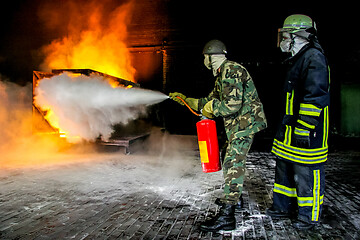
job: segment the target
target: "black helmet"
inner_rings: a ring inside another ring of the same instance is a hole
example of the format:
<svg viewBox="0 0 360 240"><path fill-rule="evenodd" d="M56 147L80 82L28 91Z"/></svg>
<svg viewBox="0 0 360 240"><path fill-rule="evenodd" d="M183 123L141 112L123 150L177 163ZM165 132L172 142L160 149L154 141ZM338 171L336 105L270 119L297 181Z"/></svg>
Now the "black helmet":
<svg viewBox="0 0 360 240"><path fill-rule="evenodd" d="M227 54L227 52L226 47L224 43L218 40L212 40L205 44L203 51L203 54Z"/></svg>

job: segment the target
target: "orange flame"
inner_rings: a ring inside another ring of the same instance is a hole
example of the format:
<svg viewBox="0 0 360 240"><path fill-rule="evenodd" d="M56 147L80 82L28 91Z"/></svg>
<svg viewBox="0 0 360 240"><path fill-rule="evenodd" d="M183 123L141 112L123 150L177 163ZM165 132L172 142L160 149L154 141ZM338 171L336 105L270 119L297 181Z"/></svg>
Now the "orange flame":
<svg viewBox="0 0 360 240"><path fill-rule="evenodd" d="M119 5L119 1L109 0L95 1L97 0L81 1L66 0L62 1L56 2L45 1L38 14L50 31L59 32L62 36L53 41L48 45L42 48L42 52L45 56L45 59L41 66L42 70L47 71L54 69L92 69L110 75L135 82L135 70L131 62L131 56L126 44L127 34L127 25L131 17L132 10L134 5L132 1ZM58 122L56 114L50 109L47 109L47 113L45 117L54 128L59 129L60 137L66 137L66 130L62 129ZM118 83L108 78L108 80L112 87L118 87Z"/></svg>
<svg viewBox="0 0 360 240"><path fill-rule="evenodd" d="M131 57L126 45L127 31L127 26L133 6L132 2L114 7L115 1L93 1L89 2L79 1L77 2L73 1L63 2L62 9L56 9L57 6L45 6L40 14L46 22L47 15L54 16L55 20L51 19L46 24L56 30L61 28L67 25L66 36L62 37L51 42L52 43L42 49L46 57L42 65L42 69L47 71L52 69L65 68L91 69L131 81L134 81L135 70L131 63ZM70 17L59 16L65 14ZM62 23L60 19L64 19Z"/></svg>

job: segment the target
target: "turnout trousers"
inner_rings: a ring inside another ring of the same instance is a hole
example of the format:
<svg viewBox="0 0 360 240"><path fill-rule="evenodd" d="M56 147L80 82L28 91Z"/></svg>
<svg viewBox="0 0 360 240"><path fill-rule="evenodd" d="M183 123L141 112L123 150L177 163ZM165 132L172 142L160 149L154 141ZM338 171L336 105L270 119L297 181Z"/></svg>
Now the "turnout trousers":
<svg viewBox="0 0 360 240"><path fill-rule="evenodd" d="M291 213L295 213L298 212L298 219L310 223L316 223L319 221L322 209L324 195L325 181L324 164L312 165L302 165L279 159L276 160L276 166L273 199L273 207L278 210Z"/></svg>
<svg viewBox="0 0 360 240"><path fill-rule="evenodd" d="M224 195L221 199L221 202L228 204L236 205L239 201L240 197L242 193L244 179L246 167L246 156L249 151L253 141L254 134L250 134L249 136L245 136L240 138L236 138L230 141L228 144L225 155L223 165L223 172L225 184L224 187Z"/></svg>

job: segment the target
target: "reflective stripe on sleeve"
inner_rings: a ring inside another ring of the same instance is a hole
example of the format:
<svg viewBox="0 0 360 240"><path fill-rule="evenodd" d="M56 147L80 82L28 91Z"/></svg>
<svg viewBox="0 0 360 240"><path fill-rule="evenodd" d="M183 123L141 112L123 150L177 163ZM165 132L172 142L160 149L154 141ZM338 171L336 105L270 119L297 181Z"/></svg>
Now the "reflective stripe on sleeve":
<svg viewBox="0 0 360 240"><path fill-rule="evenodd" d="M316 105L310 104L301 103L300 105L300 109L299 114L311 116L314 116L319 117L322 111L322 109L315 106Z"/></svg>

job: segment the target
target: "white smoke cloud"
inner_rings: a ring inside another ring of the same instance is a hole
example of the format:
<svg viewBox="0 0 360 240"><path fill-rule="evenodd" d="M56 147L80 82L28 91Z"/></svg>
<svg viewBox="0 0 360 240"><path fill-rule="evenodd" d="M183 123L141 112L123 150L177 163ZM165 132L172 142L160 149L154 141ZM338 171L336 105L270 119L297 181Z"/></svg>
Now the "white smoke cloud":
<svg viewBox="0 0 360 240"><path fill-rule="evenodd" d="M168 98L168 96L159 92L135 88L126 89L121 87L113 88L103 77L96 75L71 77L67 72L50 78L42 79L35 90L35 103L43 110L51 109L57 117L58 123L61 129L67 133L67 136L78 136L86 140L93 140L101 135L102 139L106 140L110 137L113 130L112 126L119 123L126 124L131 120L135 119L146 112L146 106L158 103Z"/></svg>
<svg viewBox="0 0 360 240"><path fill-rule="evenodd" d="M14 83L6 81L2 81L2 77L0 74L0 126L1 124L0 133L0 150L8 143L13 141L13 139L17 139L21 136L29 136L32 132L31 124L29 125L24 124L24 122L29 122L29 118L31 121L31 84L24 86L20 86Z"/></svg>

